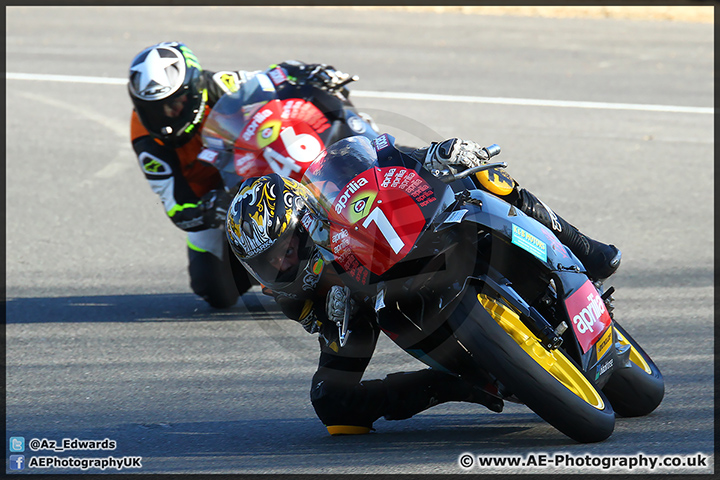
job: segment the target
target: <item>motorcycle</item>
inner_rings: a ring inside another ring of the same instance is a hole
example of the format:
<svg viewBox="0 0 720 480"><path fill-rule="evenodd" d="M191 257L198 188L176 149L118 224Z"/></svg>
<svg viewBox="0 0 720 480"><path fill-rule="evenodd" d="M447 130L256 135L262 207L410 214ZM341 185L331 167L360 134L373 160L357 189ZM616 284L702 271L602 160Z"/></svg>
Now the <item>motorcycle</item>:
<svg viewBox="0 0 720 480"><path fill-rule="evenodd" d="M369 116L357 110L349 99L348 83L358 80L357 76L348 76L343 80L323 88L313 84L295 85L288 84L286 72L279 66L264 73L259 73L242 84L237 91L226 93L217 101L205 120L201 133L203 148L196 159L211 165L219 171L227 195L214 196L209 207L215 209L215 202L227 208L221 199L230 200L244 179L274 172L299 180L309 164L326 146L348 136L364 135L371 139L378 136L377 126ZM248 277L251 284L257 283Z"/></svg>
<svg viewBox="0 0 720 480"><path fill-rule="evenodd" d="M629 417L647 415L659 405L664 395L664 380L656 364L615 318L611 295L614 290L592 282L578 258L556 238L552 231L513 206L477 187L478 175L495 175L506 163L488 163L459 173L426 171L418 161L394 148L394 137L384 134L371 141L356 136L329 147L343 156L323 154L308 167L301 181L318 201L311 216L301 219L326 259L355 294L374 303L377 322L384 333L404 351L433 368L455 374L503 400L524 404L561 432L578 442L599 442L611 436L616 414ZM352 334L352 323L348 315L337 323L341 346ZM484 148L490 159L501 149L496 145Z"/></svg>
<svg viewBox="0 0 720 480"><path fill-rule="evenodd" d="M372 140L378 136L377 127L369 116L357 110L350 101L346 85L358 78L353 76L328 88L321 88L308 84L293 88L278 87L276 83L283 86L284 72L278 67L269 72L258 74L243 84L237 91L223 95L215 105L204 124L201 137L204 147L197 159L210 164L219 170L226 188L230 191L239 186L245 178L274 173L299 180L308 166L326 146L348 136L363 135Z"/></svg>

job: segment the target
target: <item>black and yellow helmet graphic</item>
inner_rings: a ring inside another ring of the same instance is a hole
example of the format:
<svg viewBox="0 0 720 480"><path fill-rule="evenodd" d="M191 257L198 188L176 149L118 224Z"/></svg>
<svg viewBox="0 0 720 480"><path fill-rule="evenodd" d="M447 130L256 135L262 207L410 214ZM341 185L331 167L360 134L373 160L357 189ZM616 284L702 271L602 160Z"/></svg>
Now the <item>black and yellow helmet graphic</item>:
<svg viewBox="0 0 720 480"><path fill-rule="evenodd" d="M306 187L294 180L274 174L247 179L241 186L229 208L226 223L227 238L233 252L256 279L266 286L274 286L292 283L310 260L314 245L301 221L303 216L309 213L308 205L314 201ZM283 268L280 263L273 263L274 259L283 258L291 253L296 262L291 267Z"/></svg>

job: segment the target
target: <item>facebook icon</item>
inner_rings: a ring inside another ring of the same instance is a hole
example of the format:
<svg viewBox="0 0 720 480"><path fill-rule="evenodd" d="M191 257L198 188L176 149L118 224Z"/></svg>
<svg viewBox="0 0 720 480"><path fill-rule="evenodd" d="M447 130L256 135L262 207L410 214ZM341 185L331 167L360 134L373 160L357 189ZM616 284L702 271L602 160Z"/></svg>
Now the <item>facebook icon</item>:
<svg viewBox="0 0 720 480"><path fill-rule="evenodd" d="M24 455L11 455L9 458L9 464L10 470L23 470L25 466L25 459Z"/></svg>

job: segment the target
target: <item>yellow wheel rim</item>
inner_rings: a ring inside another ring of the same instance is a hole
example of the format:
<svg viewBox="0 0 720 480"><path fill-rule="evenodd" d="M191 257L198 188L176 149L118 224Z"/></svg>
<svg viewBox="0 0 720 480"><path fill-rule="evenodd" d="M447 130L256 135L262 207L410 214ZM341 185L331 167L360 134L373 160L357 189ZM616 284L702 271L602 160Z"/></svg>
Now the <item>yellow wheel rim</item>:
<svg viewBox="0 0 720 480"><path fill-rule="evenodd" d="M576 395L597 409L603 410L605 406L602 398L594 387L560 350L547 351L537 338L522 322L519 317L514 311L483 294L478 294L478 300L507 334L536 362L551 375Z"/></svg>
<svg viewBox="0 0 720 480"><path fill-rule="evenodd" d="M615 331L618 337L619 343L623 345L629 345L631 349L629 359L635 364L644 370L648 374L652 375L653 371L643 357L635 347L626 339L622 335L616 327Z"/></svg>

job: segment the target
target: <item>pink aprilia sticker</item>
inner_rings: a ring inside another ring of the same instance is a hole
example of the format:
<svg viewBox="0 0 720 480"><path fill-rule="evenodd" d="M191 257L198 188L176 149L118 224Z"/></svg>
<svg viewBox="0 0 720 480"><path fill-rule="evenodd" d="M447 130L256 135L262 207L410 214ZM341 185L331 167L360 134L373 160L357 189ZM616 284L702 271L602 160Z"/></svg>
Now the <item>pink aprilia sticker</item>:
<svg viewBox="0 0 720 480"><path fill-rule="evenodd" d="M584 352L587 352L611 323L612 321L600 295L591 282L588 280L583 286L566 300L566 307L578 340Z"/></svg>

